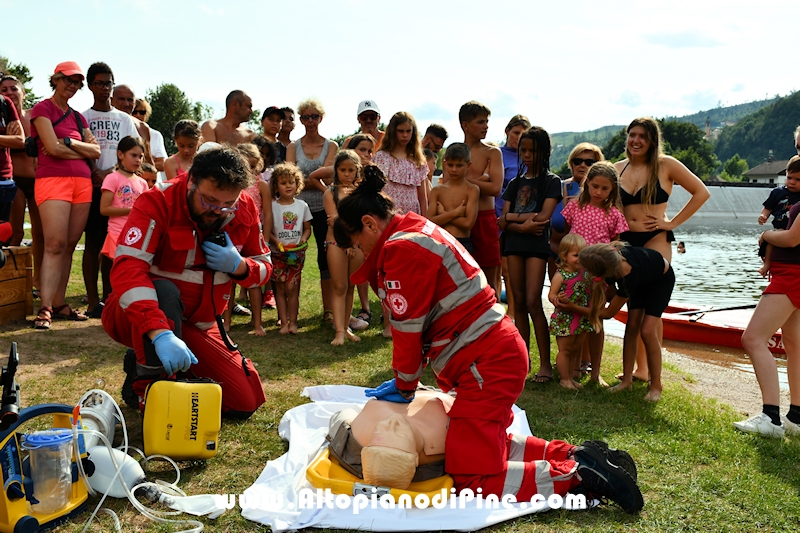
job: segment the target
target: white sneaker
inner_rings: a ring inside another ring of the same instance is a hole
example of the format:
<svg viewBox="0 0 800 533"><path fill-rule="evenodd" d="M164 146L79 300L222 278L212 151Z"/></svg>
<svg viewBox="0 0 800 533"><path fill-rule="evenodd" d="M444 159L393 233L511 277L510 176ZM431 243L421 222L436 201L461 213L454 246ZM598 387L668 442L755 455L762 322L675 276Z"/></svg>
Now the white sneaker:
<svg viewBox="0 0 800 533"><path fill-rule="evenodd" d="M762 412L744 421L733 423L734 427L739 430L748 433L760 434L777 438L782 438L785 434L786 430L783 424L779 425L773 424L769 416Z"/></svg>
<svg viewBox="0 0 800 533"><path fill-rule="evenodd" d="M350 318L349 325L350 329L354 331L361 331L366 329L369 325L369 323L357 317L351 316Z"/></svg>
<svg viewBox="0 0 800 533"><path fill-rule="evenodd" d="M792 422L784 415L781 416L783 426L784 424L786 434L790 436L800 436L800 425L796 424Z"/></svg>

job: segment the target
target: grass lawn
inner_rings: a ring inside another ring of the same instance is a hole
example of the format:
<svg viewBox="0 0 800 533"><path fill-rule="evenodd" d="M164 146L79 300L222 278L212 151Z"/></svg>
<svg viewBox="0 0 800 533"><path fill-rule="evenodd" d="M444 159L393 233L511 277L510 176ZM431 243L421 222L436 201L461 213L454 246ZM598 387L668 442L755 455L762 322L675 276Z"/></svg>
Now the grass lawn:
<svg viewBox="0 0 800 533"><path fill-rule="evenodd" d="M800 529L800 439L769 439L737 433L730 424L740 416L728 407L688 392L680 383L687 378L676 368L668 368L674 377L666 381L662 401L654 406L643 401L647 385L637 382L633 391L613 395L592 386L577 393L560 388L555 382L545 385L528 382L517 404L526 411L533 434L549 439L563 439L577 444L587 439L604 439L614 447L628 449L637 462L646 508L637 516L626 515L615 504L584 512L553 511L519 519L488 529L501 532L590 531L790 531ZM235 317L232 335L245 354L257 364L268 400L247 422L223 421L219 454L207 462L182 463L181 486L188 493L239 493L252 484L267 461L283 454L288 448L276 431L284 411L307 401L299 395L304 386L326 384L374 386L391 377L391 342L381 337L380 306L372 296L373 325L361 335L363 341L334 348L329 343L334 334L330 326L321 324L322 309L312 240L301 298L299 335L278 335L275 311L264 311L266 338L250 335L246 317ZM82 323L57 321L51 331L35 331L28 322L0 325L0 351L7 353L11 340L18 343L21 363L17 378L22 385L22 407L44 402L73 403L99 380L104 380L108 391L122 404L119 393L123 380L122 359L125 349L107 338L98 319ZM244 520L236 507L214 521L206 521L206 530L225 532L268 531L267 527ZM125 531L171 531L142 518L126 501L116 500L109 505L119 513ZM84 292L80 270L81 252L76 252L68 295L71 306L85 308L79 301ZM602 373L608 382L621 368L620 346L609 341ZM134 445L141 446L141 418L139 413L123 407ZM88 512L57 530L70 533L81 531ZM92 531L112 531L111 520L102 517ZM434 384L430 371L425 372L423 383Z"/></svg>

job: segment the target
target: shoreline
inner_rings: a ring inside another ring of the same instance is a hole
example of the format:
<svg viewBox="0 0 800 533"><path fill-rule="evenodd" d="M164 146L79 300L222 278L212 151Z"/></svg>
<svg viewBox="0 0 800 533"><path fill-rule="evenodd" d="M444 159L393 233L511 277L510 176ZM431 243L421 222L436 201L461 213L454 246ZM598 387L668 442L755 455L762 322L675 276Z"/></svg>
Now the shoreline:
<svg viewBox="0 0 800 533"><path fill-rule="evenodd" d="M692 392L728 405L745 417L761 412L763 406L761 392L750 362L742 350L666 340L662 346L662 359L664 363L673 365L688 376L666 369L662 373L662 381L678 382ZM787 410L790 403L789 389L781 385L781 413ZM554 309L544 292L542 300L546 316L549 318ZM611 342L622 346L622 337L606 332L606 343ZM618 380L613 377L604 376L611 386ZM742 365L741 370L733 365Z"/></svg>

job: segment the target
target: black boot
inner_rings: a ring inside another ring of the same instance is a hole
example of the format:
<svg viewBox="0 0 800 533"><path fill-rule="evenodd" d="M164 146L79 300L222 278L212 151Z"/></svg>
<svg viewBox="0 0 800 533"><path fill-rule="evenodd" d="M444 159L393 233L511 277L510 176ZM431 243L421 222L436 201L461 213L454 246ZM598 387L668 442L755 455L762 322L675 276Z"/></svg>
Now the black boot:
<svg viewBox="0 0 800 533"><path fill-rule="evenodd" d="M594 441L587 441L581 446L576 447L572 453L573 459L578 463L577 474L581 482L581 486L588 494L610 499L621 506L626 513L635 513L642 509L644 502L641 492L632 476L622 466L611 461L606 448Z"/></svg>
<svg viewBox="0 0 800 533"><path fill-rule="evenodd" d="M126 374L126 378L121 391L123 401L132 409L139 410L139 397L134 391L132 385L137 376L137 364L135 351L132 349L128 349L125 354L123 367Z"/></svg>

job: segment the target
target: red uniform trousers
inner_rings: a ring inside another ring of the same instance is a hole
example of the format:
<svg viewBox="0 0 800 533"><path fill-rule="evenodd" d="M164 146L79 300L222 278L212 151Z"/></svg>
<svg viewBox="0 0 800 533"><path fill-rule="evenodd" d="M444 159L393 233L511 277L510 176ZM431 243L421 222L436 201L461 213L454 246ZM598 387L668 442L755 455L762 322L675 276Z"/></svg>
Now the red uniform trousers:
<svg viewBox="0 0 800 533"><path fill-rule="evenodd" d="M198 359L198 363L191 366L189 372L199 378L206 377L218 382L222 388L222 411L229 414L249 415L266 401L260 378L250 359L245 359L239 351L231 351L225 346L216 324L206 331L182 319L179 327L175 328L174 314L165 309L171 327L186 344ZM132 348L136 353L138 369L161 365L159 361L147 361L144 345L144 334L135 323L131 323L119 303L118 294L114 291L107 299L102 318L104 328L115 341ZM153 380L140 378L133 382L134 391L142 398L147 385Z"/></svg>
<svg viewBox="0 0 800 533"><path fill-rule="evenodd" d="M457 390L456 399L449 413L450 421L446 441L446 471L453 476L456 490L481 488L484 496L491 494L516 494L518 500L528 500L536 493L542 494L545 498L554 493L564 494L579 483L575 475L576 463L566 458L574 446L562 441L548 442L537 437L512 436L505 432L513 420L512 408L522 391L529 368L527 349L514 324L506 317L477 340L463 349L445 368L444 374L458 376L454 381L439 379L444 389L451 385Z"/></svg>

